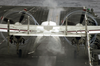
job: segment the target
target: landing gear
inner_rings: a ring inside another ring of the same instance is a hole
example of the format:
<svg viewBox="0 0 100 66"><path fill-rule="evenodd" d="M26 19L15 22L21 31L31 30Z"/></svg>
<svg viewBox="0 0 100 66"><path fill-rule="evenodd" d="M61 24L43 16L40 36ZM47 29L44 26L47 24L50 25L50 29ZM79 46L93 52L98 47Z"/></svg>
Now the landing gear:
<svg viewBox="0 0 100 66"><path fill-rule="evenodd" d="M23 57L22 56L22 51L23 50L19 49L19 44L18 42L16 46L17 48L17 53L19 58Z"/></svg>
<svg viewBox="0 0 100 66"><path fill-rule="evenodd" d="M22 51L23 50L19 49L19 54L18 55L20 59L22 56Z"/></svg>
<svg viewBox="0 0 100 66"><path fill-rule="evenodd" d="M18 50L17 51L18 57L21 58L22 56L22 50L20 49Z"/></svg>

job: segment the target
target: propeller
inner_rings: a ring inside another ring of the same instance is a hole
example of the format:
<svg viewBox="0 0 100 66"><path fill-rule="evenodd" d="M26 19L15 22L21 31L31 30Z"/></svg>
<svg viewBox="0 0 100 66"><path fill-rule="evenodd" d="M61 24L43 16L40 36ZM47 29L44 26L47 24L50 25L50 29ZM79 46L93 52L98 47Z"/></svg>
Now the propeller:
<svg viewBox="0 0 100 66"><path fill-rule="evenodd" d="M4 18L3 21L8 22L9 19L10 24L14 24L15 22L13 20L6 18Z"/></svg>
<svg viewBox="0 0 100 66"><path fill-rule="evenodd" d="M68 20L67 24L68 22L68 25L75 25L75 23L71 21ZM67 22L62 23L65 24Z"/></svg>
<svg viewBox="0 0 100 66"><path fill-rule="evenodd" d="M19 23L21 23L25 16L25 13L23 11L22 14L19 20Z"/></svg>
<svg viewBox="0 0 100 66"><path fill-rule="evenodd" d="M81 25L85 17L84 13L82 13L81 16L80 21L80 23Z"/></svg>
<svg viewBox="0 0 100 66"><path fill-rule="evenodd" d="M68 21L68 25L75 25L75 23L70 21Z"/></svg>
<svg viewBox="0 0 100 66"><path fill-rule="evenodd" d="M3 21L8 22L9 19L10 21L9 20L10 24L14 24L16 23L12 20L5 17L4 17ZM23 11L21 17L20 15L19 23L21 23L25 16L25 13ZM3 18L2 16L1 20Z"/></svg>

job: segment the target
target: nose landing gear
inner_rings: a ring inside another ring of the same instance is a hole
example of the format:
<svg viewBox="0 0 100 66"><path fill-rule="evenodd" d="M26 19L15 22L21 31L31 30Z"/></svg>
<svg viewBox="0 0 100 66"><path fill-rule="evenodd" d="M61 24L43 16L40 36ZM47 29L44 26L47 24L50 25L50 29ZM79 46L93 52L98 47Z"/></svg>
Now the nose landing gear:
<svg viewBox="0 0 100 66"><path fill-rule="evenodd" d="M17 51L18 57L21 58L22 56L22 50L20 49L18 50Z"/></svg>

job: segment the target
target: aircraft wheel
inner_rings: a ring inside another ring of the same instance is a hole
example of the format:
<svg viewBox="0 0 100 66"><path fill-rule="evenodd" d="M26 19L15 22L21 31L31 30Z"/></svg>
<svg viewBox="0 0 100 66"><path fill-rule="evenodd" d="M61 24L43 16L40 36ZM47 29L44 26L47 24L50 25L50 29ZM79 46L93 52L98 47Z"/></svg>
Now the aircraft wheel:
<svg viewBox="0 0 100 66"><path fill-rule="evenodd" d="M18 55L20 59L22 56L22 51L23 50L19 49L19 52Z"/></svg>

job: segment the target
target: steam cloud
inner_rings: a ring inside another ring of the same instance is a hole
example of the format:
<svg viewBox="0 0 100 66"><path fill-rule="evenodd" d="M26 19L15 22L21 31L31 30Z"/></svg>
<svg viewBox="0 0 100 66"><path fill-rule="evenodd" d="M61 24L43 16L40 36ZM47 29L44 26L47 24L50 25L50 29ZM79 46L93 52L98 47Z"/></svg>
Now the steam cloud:
<svg viewBox="0 0 100 66"><path fill-rule="evenodd" d="M39 56L38 66L55 66L56 60L56 56L54 56L55 55L61 55L65 53L64 50L63 45L62 47L61 41L59 37L42 37L40 40L42 41L42 44L37 48L40 50L42 50L42 56ZM49 55L48 52L52 53L53 55L53 56L47 56ZM41 42L38 42L38 44L41 43Z"/></svg>
<svg viewBox="0 0 100 66"><path fill-rule="evenodd" d="M59 21L60 17L60 12L64 10L63 8L58 8L58 5L56 1L54 0L44 0L43 5L48 7L49 10L48 19L46 20L56 22L57 25L59 25L60 19ZM63 54L64 54L64 49L63 51L61 41L59 37L48 37L48 38L44 37L40 40L42 41L46 42L45 41L49 43L45 43L48 44L46 46L46 50L53 53L54 54L58 54L56 53ZM46 40L47 38L49 40L47 41ZM44 38L46 39L44 40L43 41ZM44 51L45 51L45 50L44 49Z"/></svg>
<svg viewBox="0 0 100 66"><path fill-rule="evenodd" d="M45 43L45 46L42 45L41 46L43 46L43 47L39 47L42 48L42 49L45 48L45 49L43 50L43 52L50 52L53 53L54 55L57 55L57 54L64 54L65 52L64 52L64 48L62 47L61 41L59 37L43 37L43 38L41 38L40 40ZM63 8L59 8L57 7L59 5L57 3L55 0L45 0L43 3L44 6L47 6L49 10L48 19L47 19L48 21L53 21L56 22L57 25L59 25L60 20L59 19L60 19L60 13L62 10L65 10ZM52 60L50 60L50 56L46 56L46 57L39 57L39 61L38 61L39 62L39 65L38 66L55 66L54 62L52 62ZM56 57L53 58L53 57L51 57L54 60L55 59L56 60ZM37 43L41 43L41 42L37 42ZM45 62L44 60L46 60ZM42 61L44 61L43 63ZM45 59L43 60L43 59ZM39 48L38 48L39 49ZM46 54L46 53L45 53ZM47 55L48 55L48 54ZM47 59L46 59L47 58ZM48 58L49 58L49 59Z"/></svg>
<svg viewBox="0 0 100 66"><path fill-rule="evenodd" d="M64 49L61 43L61 41L59 37L42 37L39 42L36 43L39 44L40 44L42 45L37 49L42 50L44 56L45 55L49 55L47 53L49 52L53 53L55 55L60 54L64 54ZM37 41L38 39L39 39L38 37ZM46 53L44 52L48 52ZM41 44L41 43L42 43L43 44Z"/></svg>
<svg viewBox="0 0 100 66"><path fill-rule="evenodd" d="M57 54L64 54L64 48L62 46L61 41L59 37L50 37L49 40L50 40L47 45L47 50L51 52L56 55Z"/></svg>
<svg viewBox="0 0 100 66"><path fill-rule="evenodd" d="M57 2L54 0L45 0L43 3L44 6L50 7L57 8Z"/></svg>
<svg viewBox="0 0 100 66"><path fill-rule="evenodd" d="M62 8L58 8L58 5L56 1L54 0L45 0L43 3L43 5L48 7L49 11L48 18L47 20L49 21L53 21L56 22L57 25L59 25L60 19L59 21L60 17L60 12L65 10Z"/></svg>

